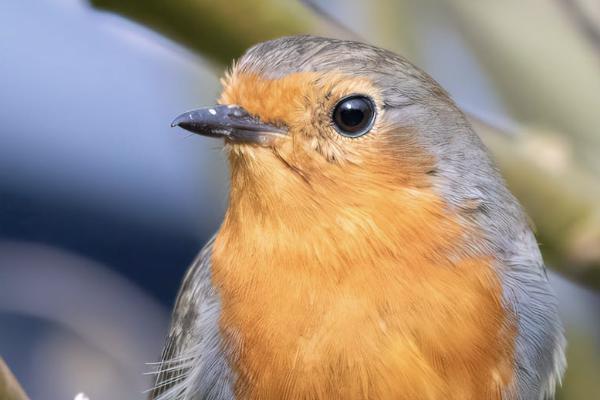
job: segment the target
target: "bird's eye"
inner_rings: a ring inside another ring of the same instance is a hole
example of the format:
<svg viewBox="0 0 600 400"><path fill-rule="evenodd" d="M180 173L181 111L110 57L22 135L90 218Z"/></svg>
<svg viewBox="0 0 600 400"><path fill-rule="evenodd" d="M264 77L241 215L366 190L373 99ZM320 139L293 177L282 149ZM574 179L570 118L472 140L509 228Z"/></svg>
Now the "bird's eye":
<svg viewBox="0 0 600 400"><path fill-rule="evenodd" d="M368 97L357 95L353 95L344 98L338 102L334 109L332 117L334 125L339 133L344 136L355 138L366 134L372 127L375 115L375 106L372 100Z"/></svg>

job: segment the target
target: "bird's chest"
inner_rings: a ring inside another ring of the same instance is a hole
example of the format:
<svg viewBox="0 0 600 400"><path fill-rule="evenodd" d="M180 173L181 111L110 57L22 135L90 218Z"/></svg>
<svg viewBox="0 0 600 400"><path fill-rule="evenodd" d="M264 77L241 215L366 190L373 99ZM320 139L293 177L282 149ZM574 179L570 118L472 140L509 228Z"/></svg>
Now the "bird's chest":
<svg viewBox="0 0 600 400"><path fill-rule="evenodd" d="M383 373L393 357L390 352L397 334L390 325L396 324L395 316L379 316L378 305L341 285L337 289L313 282L278 282L272 277L263 281L257 279L244 289L236 287L230 301L224 300L221 328L234 355L232 361L238 373L237 391L241 398L317 398L322 399L341 398L348 399L369 398L368 393L375 390L374 385L381 381L371 379Z"/></svg>
<svg viewBox="0 0 600 400"><path fill-rule="evenodd" d="M298 398L331 399L392 399L496 399L512 378L512 337L504 312L496 296L499 292L498 284L489 273L490 269L483 260L466 260L451 271L440 265L434 266L424 260L416 260L419 274L398 264L398 259L380 258L363 265L355 264L349 272L349 260L310 261L304 257L284 252L238 252L235 258L220 249L217 241L213 258L213 279L220 292L222 307L220 325L237 378L235 387L238 397L243 399ZM456 268L464 270L464 277L457 273Z"/></svg>

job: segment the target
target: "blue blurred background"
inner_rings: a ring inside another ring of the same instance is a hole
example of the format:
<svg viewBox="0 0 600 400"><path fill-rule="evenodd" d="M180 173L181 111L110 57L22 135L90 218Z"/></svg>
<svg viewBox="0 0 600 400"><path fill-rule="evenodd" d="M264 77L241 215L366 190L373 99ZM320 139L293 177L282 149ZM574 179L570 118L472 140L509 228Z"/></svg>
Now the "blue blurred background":
<svg viewBox="0 0 600 400"><path fill-rule="evenodd" d="M222 68L213 59L201 57L161 35L123 17L96 10L83 0L2 0L0 6L0 353L33 399L71 399L80 391L94 399L142 399L151 379L142 373L152 369L144 364L158 359L174 298L183 273L199 249L219 225L226 203L228 182L226 165L218 143L169 128L171 119L182 111L214 102L220 90L218 78ZM504 126L512 126L514 117L457 28L446 23L436 10L424 7L417 43L419 64L441 82L461 104L478 110ZM599 295L552 274L552 281L560 296L561 310L572 341L585 344L571 348L570 361L577 373L567 377L563 398L587 398L598 389L600 336ZM377 25L377 18L364 19L360 2L344 8L342 1L316 2L347 21L362 35ZM380 32L380 39L398 33Z"/></svg>
<svg viewBox="0 0 600 400"><path fill-rule="evenodd" d="M32 399L68 399L83 390L96 399L139 398L148 385L143 364L158 359L171 305L183 273L202 244L218 225L226 202L227 172L218 144L170 128L171 118L190 107L212 103L219 92L217 75L200 58L140 26L119 17L96 11L85 3L76 1L0 1L0 262L0 352L22 382Z"/></svg>

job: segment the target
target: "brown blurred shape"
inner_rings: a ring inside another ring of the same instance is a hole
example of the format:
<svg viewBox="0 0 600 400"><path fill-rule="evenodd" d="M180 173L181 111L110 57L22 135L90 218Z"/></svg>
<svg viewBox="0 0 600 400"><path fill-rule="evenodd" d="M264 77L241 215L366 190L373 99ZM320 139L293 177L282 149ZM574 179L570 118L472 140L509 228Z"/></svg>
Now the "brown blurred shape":
<svg viewBox="0 0 600 400"><path fill-rule="evenodd" d="M2 358L0 356L0 399L5 400L28 400L28 397Z"/></svg>

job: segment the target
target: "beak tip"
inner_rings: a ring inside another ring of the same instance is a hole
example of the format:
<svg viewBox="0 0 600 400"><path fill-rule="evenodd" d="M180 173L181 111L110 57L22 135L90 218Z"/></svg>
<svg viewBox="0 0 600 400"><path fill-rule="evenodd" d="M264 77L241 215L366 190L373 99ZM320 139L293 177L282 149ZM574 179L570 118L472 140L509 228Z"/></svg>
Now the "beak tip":
<svg viewBox="0 0 600 400"><path fill-rule="evenodd" d="M177 117L171 122L170 126L173 127L181 126L181 125L184 120L184 115L181 115Z"/></svg>

